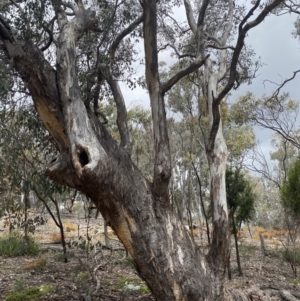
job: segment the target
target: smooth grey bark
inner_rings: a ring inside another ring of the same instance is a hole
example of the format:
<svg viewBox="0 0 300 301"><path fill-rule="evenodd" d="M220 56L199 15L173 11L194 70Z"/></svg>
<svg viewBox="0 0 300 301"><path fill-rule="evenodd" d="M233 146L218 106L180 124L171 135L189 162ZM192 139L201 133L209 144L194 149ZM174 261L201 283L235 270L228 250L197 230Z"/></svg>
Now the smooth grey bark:
<svg viewBox="0 0 300 301"><path fill-rule="evenodd" d="M204 202L202 195L202 186L201 179L194 163L192 163L192 165L196 174L197 179L199 187L200 200L202 212L204 216L206 226L206 230L208 242L210 245L210 235L209 224L207 214L205 209Z"/></svg>
<svg viewBox="0 0 300 301"><path fill-rule="evenodd" d="M205 13L211 1L203 1L198 13L198 18L197 23L194 17L193 10L189 0L184 0L188 23L195 39L197 55L204 57L205 53L205 35L214 43L214 48L218 50L216 55L217 65L213 68L211 59L207 57L203 70L203 76L199 79L202 84L202 94L206 101L208 108L208 114L210 123L209 136L206 144L206 152L209 165L210 175L210 193L212 213L212 221L213 225L212 242L208 255L208 260L211 270L214 271L215 281L212 286L216 285L215 289L218 301L224 299L224 282L227 263L229 259L229 225L227 208L225 179L227 156L227 148L224 137L222 127L222 118L220 110L220 106L221 102L232 88L237 78L237 66L247 32L252 28L261 23L270 11L283 1L274 1L265 6L259 14L253 21L249 21L249 19L260 4L259 0L253 6L239 24L238 37L235 48L227 46L233 27L233 18L234 4L233 0L229 0L225 18L219 18L216 24L210 33L205 32ZM234 49L229 64L227 62L227 49ZM220 85L221 82L228 73L228 79Z"/></svg>

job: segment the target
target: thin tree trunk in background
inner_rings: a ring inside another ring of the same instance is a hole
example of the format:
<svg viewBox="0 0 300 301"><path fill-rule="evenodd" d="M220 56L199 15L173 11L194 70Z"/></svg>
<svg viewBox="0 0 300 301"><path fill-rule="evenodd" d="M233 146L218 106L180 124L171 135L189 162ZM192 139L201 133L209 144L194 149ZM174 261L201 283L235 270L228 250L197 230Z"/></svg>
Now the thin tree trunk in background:
<svg viewBox="0 0 300 301"><path fill-rule="evenodd" d="M55 201L52 197L50 198L53 203L54 203L56 209L57 219L54 215L46 200L35 190L37 189L33 189L33 190L38 198L44 205L47 211L50 215L55 224L59 229L61 238L61 243L63 250L64 258L64 262L68 263L66 245L64 231L63 224L60 217L60 212L59 207L56 200Z"/></svg>
<svg viewBox="0 0 300 301"><path fill-rule="evenodd" d="M63 250L64 258L64 262L66 263L68 262L66 246L65 236L64 231L64 227L61 219L60 212L58 204L58 202L52 198L51 199L55 206L57 215L57 219L58 221L59 227L61 238L61 242Z"/></svg>
<svg viewBox="0 0 300 301"><path fill-rule="evenodd" d="M105 244L107 248L111 249L111 245L109 236L108 235L108 226L107 221L104 220L104 232L105 240Z"/></svg>
<svg viewBox="0 0 300 301"><path fill-rule="evenodd" d="M24 193L24 237L26 241L27 243L28 241L28 216L29 200L29 192L26 190Z"/></svg>
<svg viewBox="0 0 300 301"><path fill-rule="evenodd" d="M229 258L227 267L228 271L228 279L231 280L232 280L232 277L231 264L230 258Z"/></svg>
<svg viewBox="0 0 300 301"><path fill-rule="evenodd" d="M191 209L192 205L191 207L191 172L190 168L188 172L188 176L187 183L188 181L187 190L187 196L188 194L187 203L187 209L188 223L192 239L195 244L195 240L193 228L193 219Z"/></svg>
<svg viewBox="0 0 300 301"><path fill-rule="evenodd" d="M196 174L197 179L199 187L200 199L201 206L203 215L204 215L206 226L206 230L208 242L209 245L210 243L210 233L208 219L204 204L204 202L202 194L202 183L200 177L196 168L193 162L192 161L192 165Z"/></svg>
<svg viewBox="0 0 300 301"><path fill-rule="evenodd" d="M266 248L265 247L264 238L262 234L260 232L259 234L261 245L261 251L263 255L263 256L267 256Z"/></svg>
<svg viewBox="0 0 300 301"><path fill-rule="evenodd" d="M237 230L234 218L234 216L231 217L232 222L234 238L235 242L236 256L238 268L239 276L242 276L243 275L241 267L239 251L238 243Z"/></svg>

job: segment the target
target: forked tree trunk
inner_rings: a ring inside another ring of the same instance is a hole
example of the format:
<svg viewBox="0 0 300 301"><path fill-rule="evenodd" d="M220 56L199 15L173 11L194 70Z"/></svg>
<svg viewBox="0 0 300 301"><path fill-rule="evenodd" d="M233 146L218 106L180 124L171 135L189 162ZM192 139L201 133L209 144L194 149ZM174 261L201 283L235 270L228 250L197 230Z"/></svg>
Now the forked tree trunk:
<svg viewBox="0 0 300 301"><path fill-rule="evenodd" d="M215 263L219 263L218 248L223 246L215 245L216 249L212 250L209 255L209 261L194 244L189 234L171 209L166 209L161 216L157 216L156 207L156 200L152 185L145 179L129 158L127 152L118 146L108 133L103 125L79 103L83 101L79 98L58 98L62 93L74 95L74 84L72 79L65 79L63 83L73 83L61 88L59 94L54 70L34 45L28 44L9 47L9 56L14 60L15 66L26 84L32 96L36 107L45 125L62 151L54 162L49 167L47 173L50 178L59 183L78 189L87 195L97 207L105 219L109 223L133 258L139 275L145 280L156 299L162 301L166 300L177 301L222 300L220 293L220 280ZM68 142L72 140L73 146L69 151ZM214 238L216 243L221 243L215 234ZM66 115L66 122L63 121L63 111ZM68 121L72 118L77 122L71 121L70 127ZM64 107L70 104L73 106L69 109ZM68 136L72 137L69 141Z"/></svg>
<svg viewBox="0 0 300 301"><path fill-rule="evenodd" d="M168 201L168 187L171 174L170 156L164 102L164 94L183 76L199 68L207 59L200 56L189 66L163 84L159 81L158 70L156 30L156 1L148 0L140 1L144 8L144 31L146 66L146 79L151 103L154 129L155 151L155 165L152 184L148 182L130 159L128 148L118 146L98 119L84 104L78 82L76 70L76 44L86 31L96 25L97 19L93 11L84 9L82 1L78 0L74 18L68 19L64 13L60 1L52 0L59 26L59 40L57 44L57 64L55 70L45 59L42 52L29 41L18 42L3 32L9 30L0 24L0 36L3 42L2 47L31 94L37 111L43 122L53 139L59 154L56 160L52 162L47 171L47 175L56 182L69 186L83 192L96 206L118 236L134 260L137 272L146 282L157 301L224 301L224 280L226 264L228 257L228 221L225 188L226 147L223 136L218 102L213 99L219 78L210 77L209 88L212 128L207 153L210 165L211 187L211 198L214 231L209 253L206 257L195 245L190 236L170 207ZM119 130L126 134L126 127L120 120ZM237 295L236 300L246 300L245 296ZM128 140L124 134L123 138L125 146ZM199 22L203 24L203 15ZM118 108L124 111L124 105Z"/></svg>

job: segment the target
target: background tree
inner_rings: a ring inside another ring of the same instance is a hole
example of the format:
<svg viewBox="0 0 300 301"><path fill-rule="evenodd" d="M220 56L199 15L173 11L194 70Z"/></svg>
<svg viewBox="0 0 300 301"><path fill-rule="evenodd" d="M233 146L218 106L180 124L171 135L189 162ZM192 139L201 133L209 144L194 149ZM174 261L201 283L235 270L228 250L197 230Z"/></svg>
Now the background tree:
<svg viewBox="0 0 300 301"><path fill-rule="evenodd" d="M299 105L298 101L289 98L288 94L284 94L280 96L276 94L271 95L271 97L267 97L260 99L256 99L250 92L240 98L236 103L232 105L232 111L237 122L245 124L249 123L265 129L268 129L280 135L285 140L292 144L294 147L299 148L299 135L297 134L298 124L297 118L299 111Z"/></svg>
<svg viewBox="0 0 300 301"><path fill-rule="evenodd" d="M240 260L238 244L238 232L241 228L242 224L249 222L253 218L254 214L254 206L255 196L252 188L249 182L246 180L244 175L240 169L234 169L230 168L226 170L226 187L227 199L229 210L229 215L231 227L231 230L234 236L237 262L239 275L242 276L242 270Z"/></svg>
<svg viewBox="0 0 300 301"><path fill-rule="evenodd" d="M292 269L295 276L297 276L297 269L299 253L299 245L298 241L299 237L300 215L300 191L299 187L300 177L300 159L298 158L296 162L292 165L288 172L288 175L286 180L283 184L280 190L280 195L282 200L282 204L285 211L286 224L288 228L289 239L286 247L286 256L290 264Z"/></svg>
<svg viewBox="0 0 300 301"><path fill-rule="evenodd" d="M0 110L0 129L1 141L0 150L2 155L1 166L1 177L0 184L2 188L1 194L2 198L2 209L9 219L10 228L22 228L26 239L29 233L33 233L36 226L45 223L39 214L34 218L29 217L29 208L33 208L42 211L42 207L44 206L60 231L63 250L67 263L66 248L66 244L62 220L60 217L60 206L68 200L72 200L72 192L69 188L56 184L45 177L44 172L46 164L50 161L53 156L53 146L49 143L50 137L41 124L33 107L25 103L21 106L8 108L3 105ZM18 219L18 224L14 224Z"/></svg>

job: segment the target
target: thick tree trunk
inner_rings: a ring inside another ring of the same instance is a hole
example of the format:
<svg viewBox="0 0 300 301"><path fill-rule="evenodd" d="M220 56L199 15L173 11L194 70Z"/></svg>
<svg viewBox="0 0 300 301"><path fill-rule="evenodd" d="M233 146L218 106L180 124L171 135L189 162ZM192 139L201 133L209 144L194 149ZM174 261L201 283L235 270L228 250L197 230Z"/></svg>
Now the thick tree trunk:
<svg viewBox="0 0 300 301"><path fill-rule="evenodd" d="M208 256L209 263L215 277L215 282L216 300L224 300L224 284L226 268L229 258L229 227L227 207L226 190L225 178L227 158L227 148L223 134L219 104L215 102L215 95L217 95L217 89L218 83L224 71L213 75L211 68L211 61L208 59L205 66L207 91L206 98L208 103L208 107L210 123L210 134L206 152L210 169L210 192L212 215L213 230L211 247ZM223 51L222 56L225 57L225 52Z"/></svg>
<svg viewBox="0 0 300 301"><path fill-rule="evenodd" d="M58 87L55 83L55 77L45 75L55 73L36 48L28 44L15 47L10 56L14 61L16 69L21 75L33 97L36 107L45 106L44 110L39 111L42 120L46 123L58 143L62 141L71 141L67 137L66 132L70 131L73 136L79 135L83 142L79 152L69 150L68 143L61 143L58 148L62 150L57 158L48 169L47 175L57 182L80 190L90 198L100 211L105 220L109 223L133 258L135 262L138 273L146 282L157 300L187 300L191 301L208 300L219 300L219 287L221 279L214 268L219 261L216 249L208 255L209 261L193 243L189 234L171 210L165 210L162 217L157 217L155 207L156 200L152 185L148 183L128 157L127 152L118 146L108 133L103 125L90 113L84 107L74 104L72 110L63 109L56 96L61 95L65 90L58 92ZM80 131L74 123L68 127L71 116L76 116L76 120L82 121ZM70 115L63 122L62 113ZM215 233L214 239L216 243L221 243ZM63 88L69 91L73 89L74 85ZM52 106L56 106L57 110L51 111ZM24 73L32 75L25 78ZM88 157L82 156L83 151Z"/></svg>
<svg viewBox="0 0 300 301"><path fill-rule="evenodd" d="M57 182L80 190L90 198L100 211L105 220L109 223L133 258L139 275L145 280L157 300L216 300L210 288L214 278L209 269L205 258L193 243L189 234L171 210L165 211L163 216L157 217L155 207L155 199L152 186L144 178L136 167L130 160L126 151L119 147L107 132L105 128L97 119L78 103L83 101L78 97L71 97L70 104L61 103L58 95L76 95L77 85L55 85L55 72L35 46L25 44L14 46L9 54L14 61L15 67L22 77L30 92L37 108L44 107L38 111L45 124L56 140L60 154L47 171L48 176ZM73 145L70 149L65 141L72 141ZM70 80L61 80L68 84ZM67 115L64 122L63 113Z"/></svg>

